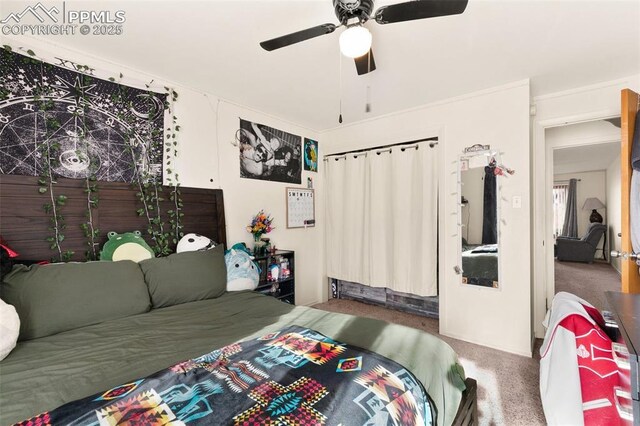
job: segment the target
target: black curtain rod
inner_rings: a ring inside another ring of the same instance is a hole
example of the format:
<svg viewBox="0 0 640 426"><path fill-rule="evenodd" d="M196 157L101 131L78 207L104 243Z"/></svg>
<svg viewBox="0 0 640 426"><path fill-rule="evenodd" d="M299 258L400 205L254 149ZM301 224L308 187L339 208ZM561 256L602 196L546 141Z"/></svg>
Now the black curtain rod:
<svg viewBox="0 0 640 426"><path fill-rule="evenodd" d="M432 142L428 145L432 148L438 144L438 137L430 137L432 138L427 138L398 143L367 148L337 153L325 155L324 158L335 156L340 156L348 154L359 153L380 149L392 148L393 147L405 145L410 145L415 143L428 141Z"/></svg>

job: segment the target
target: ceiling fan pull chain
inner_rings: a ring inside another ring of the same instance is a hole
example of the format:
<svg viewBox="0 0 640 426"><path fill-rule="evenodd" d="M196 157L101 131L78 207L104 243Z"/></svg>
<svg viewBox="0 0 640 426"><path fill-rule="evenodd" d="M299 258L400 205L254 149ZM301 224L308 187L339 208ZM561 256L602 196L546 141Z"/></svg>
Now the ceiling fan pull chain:
<svg viewBox="0 0 640 426"><path fill-rule="evenodd" d="M371 112L371 104L370 89L370 85L367 85L366 94L365 114ZM371 47L369 51L367 54L367 73L371 72L371 61L372 49Z"/></svg>
<svg viewBox="0 0 640 426"><path fill-rule="evenodd" d="M342 110L342 55L340 51L341 50L338 50L339 62L339 117L338 121L340 125L341 124L343 123Z"/></svg>

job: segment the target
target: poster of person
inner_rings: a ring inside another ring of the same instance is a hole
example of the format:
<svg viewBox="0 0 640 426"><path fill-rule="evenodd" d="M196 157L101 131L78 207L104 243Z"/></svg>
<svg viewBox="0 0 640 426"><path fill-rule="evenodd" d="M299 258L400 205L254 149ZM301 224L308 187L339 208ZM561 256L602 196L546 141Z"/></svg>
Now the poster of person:
<svg viewBox="0 0 640 426"><path fill-rule="evenodd" d="M304 138L304 170L308 171L317 172L318 170L318 142L307 138Z"/></svg>
<svg viewBox="0 0 640 426"><path fill-rule="evenodd" d="M302 142L301 137L264 125L240 119L240 127L236 134L240 152L240 177L245 178L300 184L301 180L302 158Z"/></svg>

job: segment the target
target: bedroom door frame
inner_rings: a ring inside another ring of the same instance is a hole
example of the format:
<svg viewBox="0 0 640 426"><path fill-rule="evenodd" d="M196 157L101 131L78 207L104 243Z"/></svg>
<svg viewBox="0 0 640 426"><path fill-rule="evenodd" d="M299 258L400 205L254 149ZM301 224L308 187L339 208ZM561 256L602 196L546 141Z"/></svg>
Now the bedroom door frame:
<svg viewBox="0 0 640 426"><path fill-rule="evenodd" d="M544 338L544 330L542 326L542 321L555 294L555 281L553 235L553 206L552 202L553 170L553 151L555 147L546 138L546 129L603 120L620 117L620 110L607 110L545 120L538 123L534 127L534 136L538 137L542 144L537 146L544 146L544 155L543 168L540 172L544 177L542 212L543 233L536 232L534 236L534 244L538 247L542 246L542 259L538 259L543 267L542 276L534 281L534 294L533 327L535 337ZM620 141L620 138L609 138L595 137L588 139L581 139L574 144L562 146L567 147L585 146Z"/></svg>
<svg viewBox="0 0 640 426"><path fill-rule="evenodd" d="M556 146L547 141L546 144L546 162L548 166L546 169L545 188L545 200L551 200L553 196L554 170L554 152L559 149L574 148L594 145L618 143L618 149L620 149L620 137L612 138L592 137L592 138L576 140L576 143L572 143L568 145ZM553 239L553 202L548 202L546 206L545 216L546 230L546 236L545 240L551 243L545 245L547 257L550 261L547 272L548 280L548 292L547 296L549 305L555 294L555 285L554 252L552 243ZM589 122L602 120L590 120Z"/></svg>
<svg viewBox="0 0 640 426"><path fill-rule="evenodd" d="M634 130L638 131L635 127L637 113L640 113L640 95L634 91L627 88L622 91L621 98L621 131L622 135L621 146L621 199L622 203L621 234L621 251L624 253L633 253L633 249L631 237L631 184L633 171L631 164L633 145ZM621 266L622 292L627 293L640 293L640 271L638 268L639 263L635 262L630 258L621 258Z"/></svg>

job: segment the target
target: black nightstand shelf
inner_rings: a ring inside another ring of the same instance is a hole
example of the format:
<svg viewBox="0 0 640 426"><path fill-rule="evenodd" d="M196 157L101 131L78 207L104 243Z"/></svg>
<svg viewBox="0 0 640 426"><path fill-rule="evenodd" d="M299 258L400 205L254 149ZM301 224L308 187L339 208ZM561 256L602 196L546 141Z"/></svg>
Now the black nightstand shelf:
<svg viewBox="0 0 640 426"><path fill-rule="evenodd" d="M295 273L294 252L286 250L278 250L273 253L268 253L264 255L256 255L255 260L258 264L261 270L258 286L255 291L263 294L272 296L284 302L291 304L295 304ZM277 280L270 280L269 267L274 264L279 266L279 276ZM288 274L282 278L282 271L288 270ZM283 268L282 264L289 266Z"/></svg>

